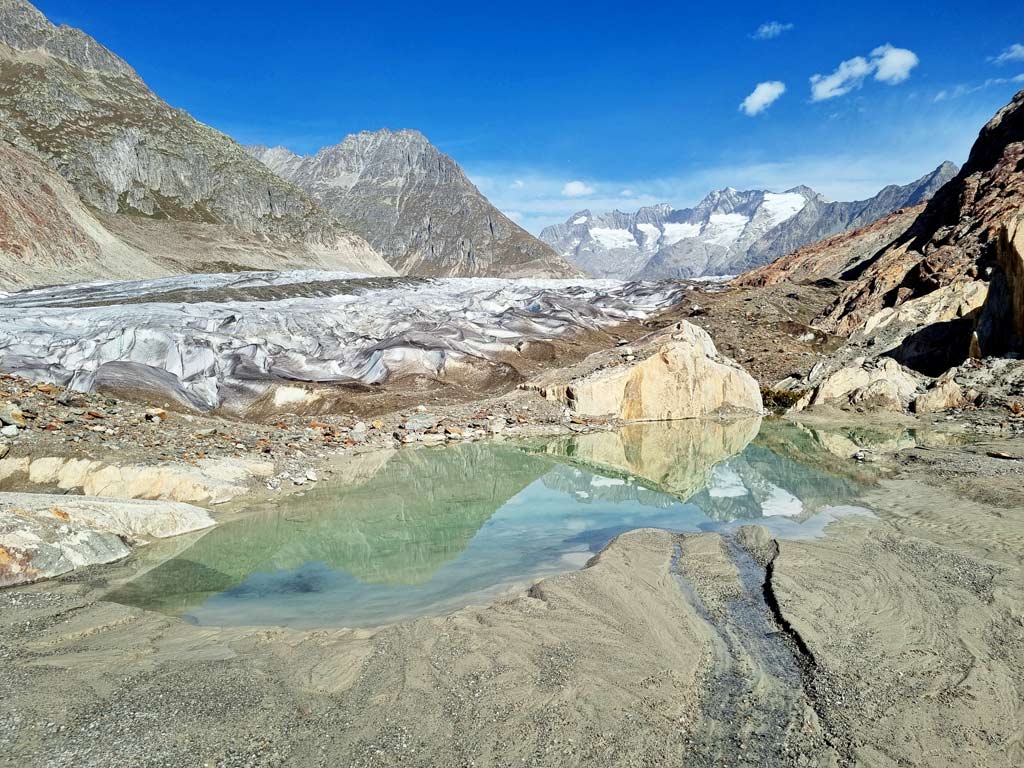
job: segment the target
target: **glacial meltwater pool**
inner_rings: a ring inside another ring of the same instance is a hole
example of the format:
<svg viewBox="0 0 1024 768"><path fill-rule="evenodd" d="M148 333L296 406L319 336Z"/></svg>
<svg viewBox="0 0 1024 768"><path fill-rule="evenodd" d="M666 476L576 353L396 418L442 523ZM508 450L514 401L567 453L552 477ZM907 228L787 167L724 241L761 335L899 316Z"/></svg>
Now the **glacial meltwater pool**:
<svg viewBox="0 0 1024 768"><path fill-rule="evenodd" d="M356 456L337 474L300 495L285 496L207 532L181 552L107 594L106 599L176 615L201 625L370 626L452 610L546 575L580 568L618 534L646 526L682 532L725 530L756 522L781 537L814 537L839 516L871 513L853 502L871 478L871 467L849 459L858 446L848 435L823 433L787 423L748 420L731 422L689 421L638 426L523 445L511 442L484 442L432 448L412 448Z"/></svg>

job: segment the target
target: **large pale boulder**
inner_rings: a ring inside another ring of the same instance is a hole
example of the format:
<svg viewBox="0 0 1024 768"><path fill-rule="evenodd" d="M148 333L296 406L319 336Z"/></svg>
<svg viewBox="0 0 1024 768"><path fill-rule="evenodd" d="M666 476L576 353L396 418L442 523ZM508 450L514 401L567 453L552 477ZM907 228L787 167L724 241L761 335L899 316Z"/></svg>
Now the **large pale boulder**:
<svg viewBox="0 0 1024 768"><path fill-rule="evenodd" d="M702 417L723 412L760 413L763 409L759 385L749 374L733 361L718 355L710 336L697 326L684 322L676 326L672 334L633 356L633 360L610 360L607 351L588 358L590 370L565 380L548 381L534 387L547 399L564 404L575 414L583 416L610 416L632 421L655 421Z"/></svg>
<svg viewBox="0 0 1024 768"><path fill-rule="evenodd" d="M109 499L88 497L39 494L0 493L0 587L26 583L63 574L80 567L114 562L130 553L129 545L204 529L214 525L214 521L205 510L182 503Z"/></svg>
<svg viewBox="0 0 1024 768"><path fill-rule="evenodd" d="M841 407L851 405L872 409L903 411L915 396L918 388L918 379L894 360L886 358L869 362L857 360L851 365L833 372L824 377L810 398L808 405L830 404Z"/></svg>
<svg viewBox="0 0 1024 768"><path fill-rule="evenodd" d="M912 405L914 412L920 415L924 414L939 413L963 406L966 400L963 390L952 378L939 382L932 388L926 392L917 396Z"/></svg>

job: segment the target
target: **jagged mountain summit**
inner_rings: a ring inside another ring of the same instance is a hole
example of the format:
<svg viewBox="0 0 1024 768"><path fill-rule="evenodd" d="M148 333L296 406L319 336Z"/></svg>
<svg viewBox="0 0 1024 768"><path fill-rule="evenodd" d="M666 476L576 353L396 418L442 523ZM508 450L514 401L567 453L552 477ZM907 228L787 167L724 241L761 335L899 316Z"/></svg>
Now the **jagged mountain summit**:
<svg viewBox="0 0 1024 768"><path fill-rule="evenodd" d="M389 274L393 271L360 236L338 222L301 189L277 177L228 137L161 101L128 64L79 29L55 25L26 0L0 0L0 143L12 148L0 155L5 179L31 166L34 179L47 172L33 165L37 160L68 182L85 206L86 216L47 194L48 184L32 184L44 207L61 207L72 221L72 238L88 241L93 256L77 251L85 260L76 276L123 277L125 264L139 264L131 276L214 270L222 266L256 268L309 266ZM19 272L31 267L24 252L3 242L31 241L44 250L51 232L32 230L30 218L22 220L23 229L8 237L9 222L0 222L0 266L8 284L20 285Z"/></svg>
<svg viewBox="0 0 1024 768"><path fill-rule="evenodd" d="M476 188L453 159L437 150L420 132L383 130L352 135L336 146L326 147L313 156L299 156L284 148L250 147L248 151L281 177L300 186L340 220L367 239L399 273L420 276L569 277L580 271L496 209Z"/></svg>
<svg viewBox="0 0 1024 768"><path fill-rule="evenodd" d="M767 263L798 248L842 232L867 225L899 209L928 199L957 174L957 167L948 161L917 181L904 186L889 185L867 201L831 202L805 185L779 193L760 190L744 191L728 188L711 193L692 209L674 209L666 204L642 208L634 213L613 212L597 215L586 209L571 216L564 224L546 227L540 238L591 276L648 279L736 274Z"/></svg>

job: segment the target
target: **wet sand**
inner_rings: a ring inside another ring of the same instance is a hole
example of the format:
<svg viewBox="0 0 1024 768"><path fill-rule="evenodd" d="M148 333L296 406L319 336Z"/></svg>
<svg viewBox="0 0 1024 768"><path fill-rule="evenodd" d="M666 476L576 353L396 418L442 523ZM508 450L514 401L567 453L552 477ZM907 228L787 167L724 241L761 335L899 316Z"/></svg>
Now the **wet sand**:
<svg viewBox="0 0 1024 768"><path fill-rule="evenodd" d="M773 540L764 529L749 527L732 534L677 535L649 529L622 535L580 571L556 576L488 605L372 630L214 629L96 599L103 591L159 563L173 552L153 547L120 564L78 573L71 578L0 593L0 700L0 764L27 766L382 766L541 765L1015 766L1024 764L1024 491L1011 465L980 450L935 445L883 456L887 476L862 499L878 516L842 519L813 541ZM982 492L1003 489L999 506Z"/></svg>

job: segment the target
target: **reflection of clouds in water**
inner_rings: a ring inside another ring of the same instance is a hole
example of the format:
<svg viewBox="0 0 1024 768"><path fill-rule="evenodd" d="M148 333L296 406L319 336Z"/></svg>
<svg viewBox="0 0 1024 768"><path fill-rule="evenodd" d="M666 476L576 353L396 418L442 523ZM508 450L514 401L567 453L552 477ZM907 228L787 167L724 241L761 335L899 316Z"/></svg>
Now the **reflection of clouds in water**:
<svg viewBox="0 0 1024 768"><path fill-rule="evenodd" d="M619 478L606 477L598 475L594 475L591 480L591 487L604 487L621 486L626 485L626 481Z"/></svg>
<svg viewBox="0 0 1024 768"><path fill-rule="evenodd" d="M839 506L827 506L816 514L801 522L782 516L768 517L757 520L735 521L722 526L717 530L734 530L742 525L751 524L762 525L776 538L795 540L804 540L821 538L829 524L845 518L854 517L877 518L872 511L863 507L843 505Z"/></svg>
<svg viewBox="0 0 1024 768"><path fill-rule="evenodd" d="M779 516L788 517L797 517L803 513L803 504L799 499L787 491L775 485L771 485L768 497L761 504L762 515L769 517Z"/></svg>
<svg viewBox="0 0 1024 768"><path fill-rule="evenodd" d="M726 462L715 466L712 470L707 489L708 494L714 498L733 498L746 496L749 492L738 473Z"/></svg>

